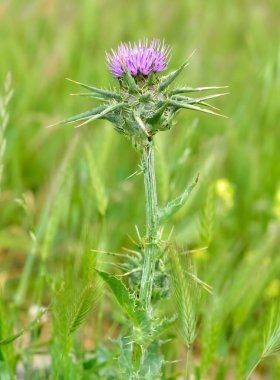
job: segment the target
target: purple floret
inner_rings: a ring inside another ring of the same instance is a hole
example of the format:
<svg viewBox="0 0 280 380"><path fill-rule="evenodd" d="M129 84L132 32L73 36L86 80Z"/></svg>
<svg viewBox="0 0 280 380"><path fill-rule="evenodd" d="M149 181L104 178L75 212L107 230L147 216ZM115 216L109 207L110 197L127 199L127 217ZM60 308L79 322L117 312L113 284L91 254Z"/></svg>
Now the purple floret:
<svg viewBox="0 0 280 380"><path fill-rule="evenodd" d="M152 72L156 73L165 70L168 63L170 52L170 48L158 39L153 39L148 45L148 40L146 39L143 41L139 41L138 44L125 43L121 43L118 47L116 51L112 49L110 54L106 53L106 59L108 67L115 77L120 78L125 74L125 67L134 78L138 74L145 76L149 75Z"/></svg>

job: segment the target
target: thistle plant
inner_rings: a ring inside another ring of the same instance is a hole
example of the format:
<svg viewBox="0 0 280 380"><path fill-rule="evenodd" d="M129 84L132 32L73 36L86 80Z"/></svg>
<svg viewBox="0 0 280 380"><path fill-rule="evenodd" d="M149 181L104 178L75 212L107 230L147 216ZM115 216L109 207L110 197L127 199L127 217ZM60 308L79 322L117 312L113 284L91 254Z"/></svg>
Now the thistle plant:
<svg viewBox="0 0 280 380"><path fill-rule="evenodd" d="M184 269L181 259L173 249L169 249L162 239L163 223L184 205L196 183L197 179L179 196L162 207L158 206L154 156L154 137L157 132L172 129L175 117L184 109L221 116L215 107L208 103L209 100L226 94L218 93L197 97L190 97L192 93L216 90L224 87L188 87L170 88L174 81L189 64L188 60L177 69L165 75L161 74L167 69L171 54L171 48L156 38L151 41L145 39L136 43L121 43L116 50L112 50L106 54L107 65L116 82L115 88L109 90L101 89L79 82L73 81L87 90L76 95L91 97L100 101L101 105L86 112L70 117L61 123L79 122L76 128L84 126L98 119L103 119L111 122L116 131L126 136L141 156L140 165L144 180L146 216L146 231L140 247L136 250L128 250L121 267L126 282L121 280L120 276L97 270L102 279L106 282L119 304L131 323L129 330L122 334L118 341L119 347L119 366L115 374L116 378L133 379L160 379L164 358L160 352L160 337L164 331L172 325L178 317L185 319L182 323L186 345L190 347L195 337L196 316L195 311L197 287L202 284L193 271L193 264L188 264ZM157 307L159 299L168 298L173 287L179 313L170 318L161 315Z"/></svg>

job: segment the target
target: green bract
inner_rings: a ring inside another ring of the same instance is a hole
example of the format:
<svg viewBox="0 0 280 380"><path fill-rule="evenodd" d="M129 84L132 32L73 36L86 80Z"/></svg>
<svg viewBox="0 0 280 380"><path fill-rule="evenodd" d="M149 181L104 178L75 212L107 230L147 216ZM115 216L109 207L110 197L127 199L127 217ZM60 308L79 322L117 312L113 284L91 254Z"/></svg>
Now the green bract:
<svg viewBox="0 0 280 380"><path fill-rule="evenodd" d="M226 88L217 86L207 87L184 87L170 89L170 86L181 72L189 65L187 61L177 69L162 77L158 74L151 72L147 77L139 74L134 78L127 69L122 78L117 79L119 83L118 90L111 91L97 88L80 82L69 80L87 89L89 92L73 94L74 95L90 97L101 101L102 105L85 112L73 116L64 120L59 123L65 123L80 122L77 127L83 126L97 119L105 119L112 123L115 129L119 132L129 137L133 142L136 147L140 144L142 147L146 140L151 140L153 136L159 131L169 130L173 124L174 118L181 110L186 109L203 112L214 115L223 116L216 112L217 108L208 103L208 100L228 94L226 93L220 93L198 97L193 97L182 95L198 92L211 91Z"/></svg>

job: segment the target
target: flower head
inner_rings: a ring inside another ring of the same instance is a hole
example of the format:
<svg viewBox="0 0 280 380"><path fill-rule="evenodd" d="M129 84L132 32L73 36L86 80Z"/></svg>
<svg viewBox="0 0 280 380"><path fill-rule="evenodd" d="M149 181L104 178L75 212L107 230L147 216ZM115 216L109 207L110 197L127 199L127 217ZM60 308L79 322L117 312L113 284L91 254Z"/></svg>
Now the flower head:
<svg viewBox="0 0 280 380"><path fill-rule="evenodd" d="M121 43L116 50L112 49L110 54L106 53L106 59L108 67L115 77L120 78L125 74L127 69L134 78L136 76L141 73L143 76L147 76L152 72L157 73L166 69L168 63L170 52L170 48L158 39L153 39L149 44L147 38L142 41L139 41L138 44L125 43Z"/></svg>
<svg viewBox="0 0 280 380"><path fill-rule="evenodd" d="M145 39L134 43L121 43L117 48L106 54L107 65L113 76L119 79L118 87L110 90L102 89L81 82L73 81L86 89L88 93L81 93L75 95L88 96L103 103L87 111L63 120L62 123L80 122L78 128L98 119L105 119L112 123L117 132L124 134L130 139L135 147L141 149L152 140L153 136L159 131L169 130L174 124L174 119L177 114L184 109L222 116L216 112L216 108L207 101L227 93L220 93L196 97L189 96L194 92L206 92L223 88L215 86L201 87L187 87L169 88L189 63L188 59L178 68L163 76L154 75L166 69L170 58L170 47L158 39L149 40ZM226 184L222 183L222 192L228 193L225 201L232 207L233 190Z"/></svg>

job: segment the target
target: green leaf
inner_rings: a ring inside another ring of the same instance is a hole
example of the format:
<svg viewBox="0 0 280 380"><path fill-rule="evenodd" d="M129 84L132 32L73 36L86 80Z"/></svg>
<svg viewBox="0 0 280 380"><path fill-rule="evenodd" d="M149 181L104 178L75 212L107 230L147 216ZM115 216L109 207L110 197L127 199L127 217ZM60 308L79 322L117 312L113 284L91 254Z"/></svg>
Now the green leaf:
<svg viewBox="0 0 280 380"><path fill-rule="evenodd" d="M103 101L107 100L106 98L99 94L93 92L89 92L87 93L71 93L70 96L75 96L88 97L98 100Z"/></svg>
<svg viewBox="0 0 280 380"><path fill-rule="evenodd" d="M11 336L1 340L0 342L0 346L9 344L10 343L11 343L26 332L29 329L23 329L18 332L12 335Z"/></svg>
<svg viewBox="0 0 280 380"><path fill-rule="evenodd" d="M210 90L214 90L228 88L228 86L211 86L207 87L199 87L195 88L191 87L187 87L177 88L173 90L169 93L170 96L182 93L195 92L206 91Z"/></svg>
<svg viewBox="0 0 280 380"><path fill-rule="evenodd" d="M159 223L163 222L182 207L196 185L198 181L199 176L197 176L194 182L189 186L186 189L182 194L173 200L168 203L165 207L160 209L158 215Z"/></svg>
<svg viewBox="0 0 280 380"><path fill-rule="evenodd" d="M76 126L75 128L78 128L87 124L95 120L100 118L104 118L107 114L116 110L120 108L122 108L128 104L124 103L118 103L111 106L107 107L102 111L98 114L95 114L82 123Z"/></svg>
<svg viewBox="0 0 280 380"><path fill-rule="evenodd" d="M95 115L99 114L106 109L107 109L107 106L101 106L90 110L73 116L63 120L55 123L48 126L49 127L55 126L61 124L73 123L73 122L82 120L86 120Z"/></svg>
<svg viewBox="0 0 280 380"><path fill-rule="evenodd" d="M140 368L141 363L142 351L141 347L138 343L134 342L133 344L132 355L132 363L135 370L139 370Z"/></svg>
<svg viewBox="0 0 280 380"><path fill-rule="evenodd" d="M167 101L165 102L164 102L152 116L146 119L147 122L152 125L156 124L159 120L165 110L168 105L168 101Z"/></svg>
<svg viewBox="0 0 280 380"><path fill-rule="evenodd" d="M135 300L126 287L122 281L115 276L105 272L97 270L97 272L101 277L107 284L111 290L115 298L122 309L129 317L135 326L140 325L142 313L135 312Z"/></svg>
<svg viewBox="0 0 280 380"><path fill-rule="evenodd" d="M228 93L218 93L220 94L215 94L202 97L198 98L194 98L177 95L175 95L171 98L173 98L174 96L175 100L180 100L184 101L188 104L195 104L203 102L205 100L207 100L219 97L230 94Z"/></svg>
<svg viewBox="0 0 280 380"><path fill-rule="evenodd" d="M139 379L152 380L157 380L162 378L161 373L162 375L161 370L164 362L164 358L162 354L160 349L160 345L158 341L156 341L152 343L146 348L141 364L140 373Z"/></svg>
<svg viewBox="0 0 280 380"><path fill-rule="evenodd" d="M67 78L66 78L67 80L79 85L87 89L92 91L92 93L98 94L102 95L103 98L113 99L120 100L122 99L121 95L116 92L100 89L83 83ZM79 94L77 95L90 96L90 93L86 94Z"/></svg>
<svg viewBox="0 0 280 380"><path fill-rule="evenodd" d="M126 83L128 87L129 92L131 93L135 93L139 91L139 88L136 83L134 78L132 76L130 72L126 66L125 67L125 76L124 74L123 79Z"/></svg>
<svg viewBox="0 0 280 380"><path fill-rule="evenodd" d="M183 108L188 109L195 110L193 111L198 111L210 114L217 116L223 117L227 117L225 116L220 114L209 110L201 107L195 106L190 104L177 101L170 100L169 103L172 106L174 106L178 108L179 109Z"/></svg>
<svg viewBox="0 0 280 380"><path fill-rule="evenodd" d="M178 76L182 71L183 69L189 65L189 63L188 62L184 62L177 70L173 71L165 77L162 78L162 80L158 86L158 90L161 91L165 90Z"/></svg>
<svg viewBox="0 0 280 380"><path fill-rule="evenodd" d="M50 309L46 308L42 310L38 315L27 327L22 329L16 333L8 337L1 340L0 342L0 346L9 344L16 340L19 337L25 333L25 332L30 331L37 327L40 323L40 318Z"/></svg>
<svg viewBox="0 0 280 380"><path fill-rule="evenodd" d="M154 341L160 337L167 329L174 325L178 318L177 319L177 315L172 316L174 317L169 318L165 318L159 323L154 327L154 332L153 330L152 338Z"/></svg>
<svg viewBox="0 0 280 380"><path fill-rule="evenodd" d="M150 137L149 131L148 129L141 118L136 113L135 111L133 115L134 117L134 118L138 125L141 131L148 137Z"/></svg>

